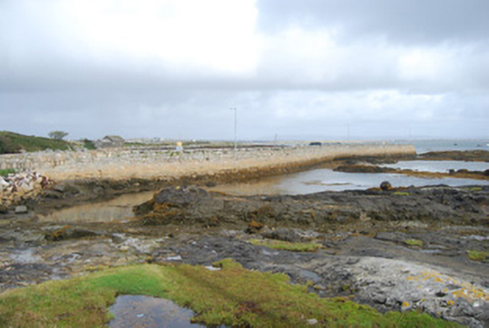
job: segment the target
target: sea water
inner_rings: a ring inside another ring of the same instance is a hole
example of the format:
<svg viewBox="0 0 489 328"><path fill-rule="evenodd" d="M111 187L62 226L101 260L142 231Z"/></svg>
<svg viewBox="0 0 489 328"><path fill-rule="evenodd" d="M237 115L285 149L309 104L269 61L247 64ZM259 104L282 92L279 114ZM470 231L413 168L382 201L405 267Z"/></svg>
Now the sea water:
<svg viewBox="0 0 489 328"><path fill-rule="evenodd" d="M444 139L440 140L436 139L431 139L429 140L406 140L396 141L393 143L403 144L407 144L414 145L418 154L422 154L427 152L440 151L455 151L478 150L485 150L489 151L489 139Z"/></svg>
<svg viewBox="0 0 489 328"><path fill-rule="evenodd" d="M451 170L455 170L466 169L470 171L484 171L489 169L489 162L476 162L454 161L433 161L418 160L414 161L400 161L394 164L385 164L380 166L384 167L400 169L409 169L414 171L427 172L432 172L447 173Z"/></svg>
<svg viewBox="0 0 489 328"><path fill-rule="evenodd" d="M445 178L428 178L414 177L400 174L374 173L356 173L336 172L331 169L316 169L308 171L277 177L271 177L249 182L217 186L211 190L233 193L239 195L253 195L260 194L264 195L283 194L303 194L326 191L336 191L366 189L380 186L383 181L389 181L393 187L408 187L413 186L418 187L434 185L445 185L455 187L473 185L489 186L489 181L469 179ZM471 171L484 171L489 169L489 163L483 162L443 161L401 161L394 164L386 164L381 166L420 171L445 173L452 169L454 170L467 169ZM413 140L394 142L400 144L414 144L418 154L430 151L444 151L489 150L489 139L481 139L477 140Z"/></svg>
<svg viewBox="0 0 489 328"><path fill-rule="evenodd" d="M468 179L442 178L423 178L415 177L399 174L354 173L336 172L330 169L316 169L308 171L279 177L264 178L257 181L250 181L246 183L241 183L217 186L211 190L226 192L238 195L249 195L304 194L327 191L362 190L375 187L379 187L383 181L389 181L393 187L408 187L412 186L419 187L433 185L444 185L456 187L458 186L479 185L485 186L489 185L489 181Z"/></svg>

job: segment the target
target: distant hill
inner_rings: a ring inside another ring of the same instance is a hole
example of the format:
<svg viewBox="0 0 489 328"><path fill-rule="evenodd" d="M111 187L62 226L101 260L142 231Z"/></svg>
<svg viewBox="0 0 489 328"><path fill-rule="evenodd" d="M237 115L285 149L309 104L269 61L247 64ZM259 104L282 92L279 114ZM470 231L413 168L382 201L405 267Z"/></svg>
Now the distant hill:
<svg viewBox="0 0 489 328"><path fill-rule="evenodd" d="M62 140L56 140L44 137L28 136L6 131L0 131L0 154L13 153L19 153L22 149L28 152L39 151L48 149L57 150L66 150L70 148L70 143L66 141Z"/></svg>

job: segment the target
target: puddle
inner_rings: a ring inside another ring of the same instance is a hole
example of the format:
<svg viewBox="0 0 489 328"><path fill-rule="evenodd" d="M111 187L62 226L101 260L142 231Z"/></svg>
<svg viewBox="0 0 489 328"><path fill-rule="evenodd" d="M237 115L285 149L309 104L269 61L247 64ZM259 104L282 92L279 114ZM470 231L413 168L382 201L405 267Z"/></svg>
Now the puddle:
<svg viewBox="0 0 489 328"><path fill-rule="evenodd" d="M121 196L109 201L98 203L80 205L56 211L46 216L40 215L39 216L40 221L49 222L65 223L88 222L124 222L130 220L134 215L132 211L133 206L138 205L149 200L153 197L154 191L146 192L133 194L129 194Z"/></svg>
<svg viewBox="0 0 489 328"><path fill-rule="evenodd" d="M158 327L173 327L177 328L194 327L206 327L199 324L191 324L190 319L196 314L191 310L181 307L166 299L137 295L123 295L116 298L116 302L108 309L113 313L115 318L109 324L110 327L115 327L119 328L128 327L143 327L147 328Z"/></svg>

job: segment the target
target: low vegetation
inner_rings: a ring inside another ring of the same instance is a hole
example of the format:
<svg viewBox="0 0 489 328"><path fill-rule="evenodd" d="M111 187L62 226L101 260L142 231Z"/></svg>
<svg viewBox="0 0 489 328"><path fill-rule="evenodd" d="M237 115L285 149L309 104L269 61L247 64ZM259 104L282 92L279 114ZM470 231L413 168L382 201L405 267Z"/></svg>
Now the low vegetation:
<svg viewBox="0 0 489 328"><path fill-rule="evenodd" d="M48 133L49 138L57 140L61 140L68 135L68 133L63 131L52 131Z"/></svg>
<svg viewBox="0 0 489 328"><path fill-rule="evenodd" d="M408 192L403 192L397 191L392 194L395 196L409 196L412 195Z"/></svg>
<svg viewBox="0 0 489 328"><path fill-rule="evenodd" d="M0 169L0 176L5 177L9 175L9 174L13 174L15 173L15 169L10 168L8 169Z"/></svg>
<svg viewBox="0 0 489 328"><path fill-rule="evenodd" d="M469 250L468 249L467 254L470 260L475 261L489 261L489 252L481 251Z"/></svg>
<svg viewBox="0 0 489 328"><path fill-rule="evenodd" d="M307 320L316 320L319 326L414 327L450 327L454 324L422 314L414 312L401 313L395 312L381 314L371 307L352 302L345 298L320 299L317 295L308 292L306 286L291 285L287 275L255 272L245 270L237 263L230 260L224 260L213 265L222 269L218 271L210 271L198 266L167 264L169 265L141 265L118 267L62 281L52 281L35 286L8 291L0 295L0 327L75 326L92 327L105 325L113 316L108 310L109 306L114 303L116 296L124 294L143 295L167 298L182 306L189 307L197 313L193 321L213 325L268 327L275 326L294 327L307 325Z"/></svg>
<svg viewBox="0 0 489 328"><path fill-rule="evenodd" d="M297 252L313 252L317 250L322 247L320 244L314 243L295 243L277 240L266 239L260 240L262 239L252 239L248 241L255 245L268 247L273 249L290 251Z"/></svg>
<svg viewBox="0 0 489 328"><path fill-rule="evenodd" d="M23 150L28 152L46 150L46 149L59 150L66 150L70 148L70 143L66 141L62 140L57 140L48 138L32 136L28 136L6 131L0 131L0 154L14 153L18 153Z"/></svg>
<svg viewBox="0 0 489 328"><path fill-rule="evenodd" d="M422 240L414 239L407 239L409 240L405 240L405 244L406 244L410 246L423 247L423 242Z"/></svg>
<svg viewBox="0 0 489 328"><path fill-rule="evenodd" d="M83 147L89 150L95 150L96 148L95 144L92 140L86 139L82 139L81 142L83 143Z"/></svg>

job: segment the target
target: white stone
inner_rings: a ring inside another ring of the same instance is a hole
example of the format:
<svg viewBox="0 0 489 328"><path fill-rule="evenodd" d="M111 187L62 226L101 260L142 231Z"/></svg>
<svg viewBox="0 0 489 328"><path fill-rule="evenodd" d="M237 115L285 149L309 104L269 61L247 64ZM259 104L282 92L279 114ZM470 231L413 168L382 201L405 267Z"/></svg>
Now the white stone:
<svg viewBox="0 0 489 328"><path fill-rule="evenodd" d="M17 206L15 209L15 214L23 214L28 213L28 210L26 206L22 205L21 206Z"/></svg>
<svg viewBox="0 0 489 328"><path fill-rule="evenodd" d="M318 320L313 318L314 319L308 319L307 322L308 325L314 325L318 324Z"/></svg>

